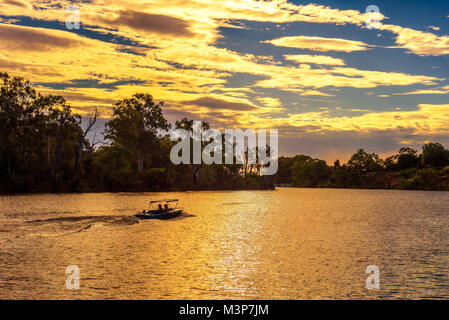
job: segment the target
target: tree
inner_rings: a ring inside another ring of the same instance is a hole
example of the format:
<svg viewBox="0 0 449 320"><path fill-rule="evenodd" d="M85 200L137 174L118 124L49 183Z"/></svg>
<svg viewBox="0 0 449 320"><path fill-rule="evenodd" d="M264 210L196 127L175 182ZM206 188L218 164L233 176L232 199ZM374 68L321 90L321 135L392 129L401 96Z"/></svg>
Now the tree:
<svg viewBox="0 0 449 320"><path fill-rule="evenodd" d="M194 139L195 139L193 131L194 129L194 120L189 120L186 118L184 118L180 121L176 121L175 125L177 129L181 129L185 130L189 132L190 140L190 150L193 151L193 143ZM199 172L203 166L203 164L194 164L193 157L193 152L190 152L190 167L192 171L192 182L194 186L196 186ZM201 121L201 128L198 128L203 131L210 129L210 125L206 122ZM201 151L203 148L206 143L200 140L201 146Z"/></svg>
<svg viewBox="0 0 449 320"><path fill-rule="evenodd" d="M418 159L417 150L408 147L404 147L400 149L399 154L397 158L397 164L399 168L399 170L403 170L412 168L416 168L418 164Z"/></svg>
<svg viewBox="0 0 449 320"><path fill-rule="evenodd" d="M87 142L86 137L90 131L94 129L94 126L100 114L96 107L87 118L87 124L85 129L81 130L78 130L78 138L75 142L75 159L74 172L74 176L73 191L80 192L81 173L82 151ZM78 124L81 129L81 117ZM95 141L93 141L92 144L95 145Z"/></svg>
<svg viewBox="0 0 449 320"><path fill-rule="evenodd" d="M383 170L382 169L381 160L378 155L374 153L370 154L366 153L363 149L359 149L351 158L348 163L348 165L350 168L368 172L379 171Z"/></svg>
<svg viewBox="0 0 449 320"><path fill-rule="evenodd" d="M331 169L327 165L325 161L304 156L303 156L296 159L292 167L293 184L298 187L317 187L324 184L329 177L331 173Z"/></svg>
<svg viewBox="0 0 449 320"><path fill-rule="evenodd" d="M275 183L278 184L291 184L292 182L292 172L291 170L294 160L292 157L279 157L278 161L279 165L279 167L278 171L275 176Z"/></svg>
<svg viewBox="0 0 449 320"><path fill-rule="evenodd" d="M36 144L34 128L43 126L38 124L38 120L42 120L43 116L42 110L36 103L37 95L35 90L30 86L29 82L19 77L10 78L8 74L4 73L0 73L0 172L0 176L5 184L15 183L20 173L21 164L24 164L24 157L33 156L32 154L24 154L20 151L27 150L31 152Z"/></svg>
<svg viewBox="0 0 449 320"><path fill-rule="evenodd" d="M336 169L337 169L341 168L341 164L339 160L337 159L334 163L333 167Z"/></svg>
<svg viewBox="0 0 449 320"><path fill-rule="evenodd" d="M145 155L151 152L158 142L158 138L160 131L166 131L170 129L170 125L164 117L162 112L163 102L156 104L150 94L143 94L137 93L129 99L125 99L118 101L115 105L112 119L106 123L105 138L109 140L113 143L118 143L130 149L134 154L136 159L138 172L142 173L144 170Z"/></svg>
<svg viewBox="0 0 449 320"><path fill-rule="evenodd" d="M70 148L77 139L78 133L81 129L79 125L80 117L81 116L72 114L71 108L66 102L64 98L60 96L50 96L44 97L45 103L48 107L48 121L47 128L51 129L48 136L51 136L52 132L56 133L55 136L56 143L55 148L55 154L52 163L53 163L52 170L52 180L54 192L59 192L60 181L61 179L60 172L62 157L64 150L64 145L69 141ZM64 157L64 159L68 159L70 157Z"/></svg>
<svg viewBox="0 0 449 320"><path fill-rule="evenodd" d="M441 144L437 143L428 143L422 147L423 151L422 156L422 165L429 167L439 167L444 166L449 164L449 151L444 148Z"/></svg>
<svg viewBox="0 0 449 320"><path fill-rule="evenodd" d="M242 165L235 163L235 143L222 141L223 145L233 148L234 159L233 164L189 165L173 165L170 160L170 153L175 144L166 133L170 126L163 116L162 111L163 103L155 104L150 94L137 94L128 99L121 100L115 104L113 118L107 123L106 136L110 143L95 150L95 136L93 142L87 140L88 133L93 130L99 116L98 110L94 110L87 120L72 112L70 106L62 96L40 95L25 79L0 73L0 192L19 192L122 191L173 189L208 188L212 189L223 188L261 187L268 185L269 179L263 179L256 174L264 167L260 161L254 165L248 164L248 180L242 178ZM187 129L191 136L190 143L199 138L193 136L193 121L185 118L176 123L178 128ZM210 146L209 141L200 141L202 149L205 145ZM209 129L209 124L202 122L202 129ZM206 149L213 153L216 149Z"/></svg>
<svg viewBox="0 0 449 320"><path fill-rule="evenodd" d="M0 169L0 181L8 190L25 191L42 190L50 181L53 187L53 191L59 191L60 180L64 178L66 182L71 179L72 166L69 159L73 159L74 152L73 147L73 139L80 128L77 122L78 116L73 114L70 107L62 96L44 96L37 94L27 81L19 77L10 78L7 74L0 74Z"/></svg>
<svg viewBox="0 0 449 320"><path fill-rule="evenodd" d="M398 160L399 156L400 155L396 154L389 157L384 160L384 166L387 172L388 171L397 171L399 167L398 164Z"/></svg>
<svg viewBox="0 0 449 320"><path fill-rule="evenodd" d="M117 192L127 187L132 183L131 176L131 171L129 159L131 158L128 150L118 143L110 146L101 146L93 156L93 168L91 178L91 183L95 183L100 182L99 188L104 189Z"/></svg>

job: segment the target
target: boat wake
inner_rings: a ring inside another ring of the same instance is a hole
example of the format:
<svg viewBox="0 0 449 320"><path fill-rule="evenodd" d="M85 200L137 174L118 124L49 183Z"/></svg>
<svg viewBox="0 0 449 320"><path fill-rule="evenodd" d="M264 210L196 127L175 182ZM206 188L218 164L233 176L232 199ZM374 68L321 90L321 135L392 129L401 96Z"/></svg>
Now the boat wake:
<svg viewBox="0 0 449 320"><path fill-rule="evenodd" d="M25 235L30 236L58 237L82 232L100 226L128 226L140 223L138 218L131 216L78 216L76 217L62 217L39 220L26 221Z"/></svg>
<svg viewBox="0 0 449 320"><path fill-rule="evenodd" d="M93 225L88 225L86 226L81 228L81 229L69 232L57 233L32 233L26 235L28 236L32 236L51 237L59 237L77 233L87 230L93 227Z"/></svg>
<svg viewBox="0 0 449 320"><path fill-rule="evenodd" d="M139 220L133 216L78 216L76 217L60 217L41 220L36 220L26 221L26 223L33 224L40 224L58 222L62 223L71 222L87 221L96 222L100 222L107 223L113 225L131 225L135 224L139 222Z"/></svg>

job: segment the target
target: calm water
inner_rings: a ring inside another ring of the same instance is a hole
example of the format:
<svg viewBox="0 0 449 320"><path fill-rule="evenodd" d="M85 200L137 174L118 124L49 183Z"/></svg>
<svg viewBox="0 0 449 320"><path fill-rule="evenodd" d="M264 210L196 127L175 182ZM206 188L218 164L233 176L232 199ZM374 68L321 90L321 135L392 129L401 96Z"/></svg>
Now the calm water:
<svg viewBox="0 0 449 320"><path fill-rule="evenodd" d="M275 191L202 192L169 193L0 196L0 298L52 299L56 298L139 299L308 299L449 298L449 193L432 192L290 189L279 189ZM140 222L129 215L146 207L150 199L179 198L187 212L184 216L168 221L149 220ZM367 291L365 270L368 265L377 265L380 269L381 290ZM69 290L65 288L66 268L71 264L80 268L80 290Z"/></svg>

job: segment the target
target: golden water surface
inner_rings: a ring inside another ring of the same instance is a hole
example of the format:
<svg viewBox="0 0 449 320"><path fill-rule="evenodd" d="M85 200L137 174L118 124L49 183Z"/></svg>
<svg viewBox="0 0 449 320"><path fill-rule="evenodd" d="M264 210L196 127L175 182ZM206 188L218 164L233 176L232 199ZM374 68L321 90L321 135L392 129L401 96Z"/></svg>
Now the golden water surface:
<svg viewBox="0 0 449 320"><path fill-rule="evenodd" d="M437 192L307 189L281 188L275 191L143 193L0 196L0 299L7 299L236 299L344 299L449 298L449 193ZM152 220L138 221L131 214L147 208L149 200L177 197L187 213L170 221ZM366 289L366 269L371 264L380 268L380 290ZM80 271L80 290L67 290L66 285L66 267L76 265Z"/></svg>

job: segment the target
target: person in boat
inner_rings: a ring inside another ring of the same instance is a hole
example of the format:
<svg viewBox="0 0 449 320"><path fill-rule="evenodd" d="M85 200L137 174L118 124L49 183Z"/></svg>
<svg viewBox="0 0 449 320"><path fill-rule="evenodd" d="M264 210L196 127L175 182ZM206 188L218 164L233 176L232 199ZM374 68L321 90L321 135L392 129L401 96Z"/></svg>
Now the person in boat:
<svg viewBox="0 0 449 320"><path fill-rule="evenodd" d="M165 203L164 207L164 211L167 212L169 211L169 208L167 203Z"/></svg>
<svg viewBox="0 0 449 320"><path fill-rule="evenodd" d="M158 210L159 212L163 212L164 211L162 205L160 204L158 204Z"/></svg>
<svg viewBox="0 0 449 320"><path fill-rule="evenodd" d="M142 214L145 214L147 212L144 210L143 209Z"/></svg>

